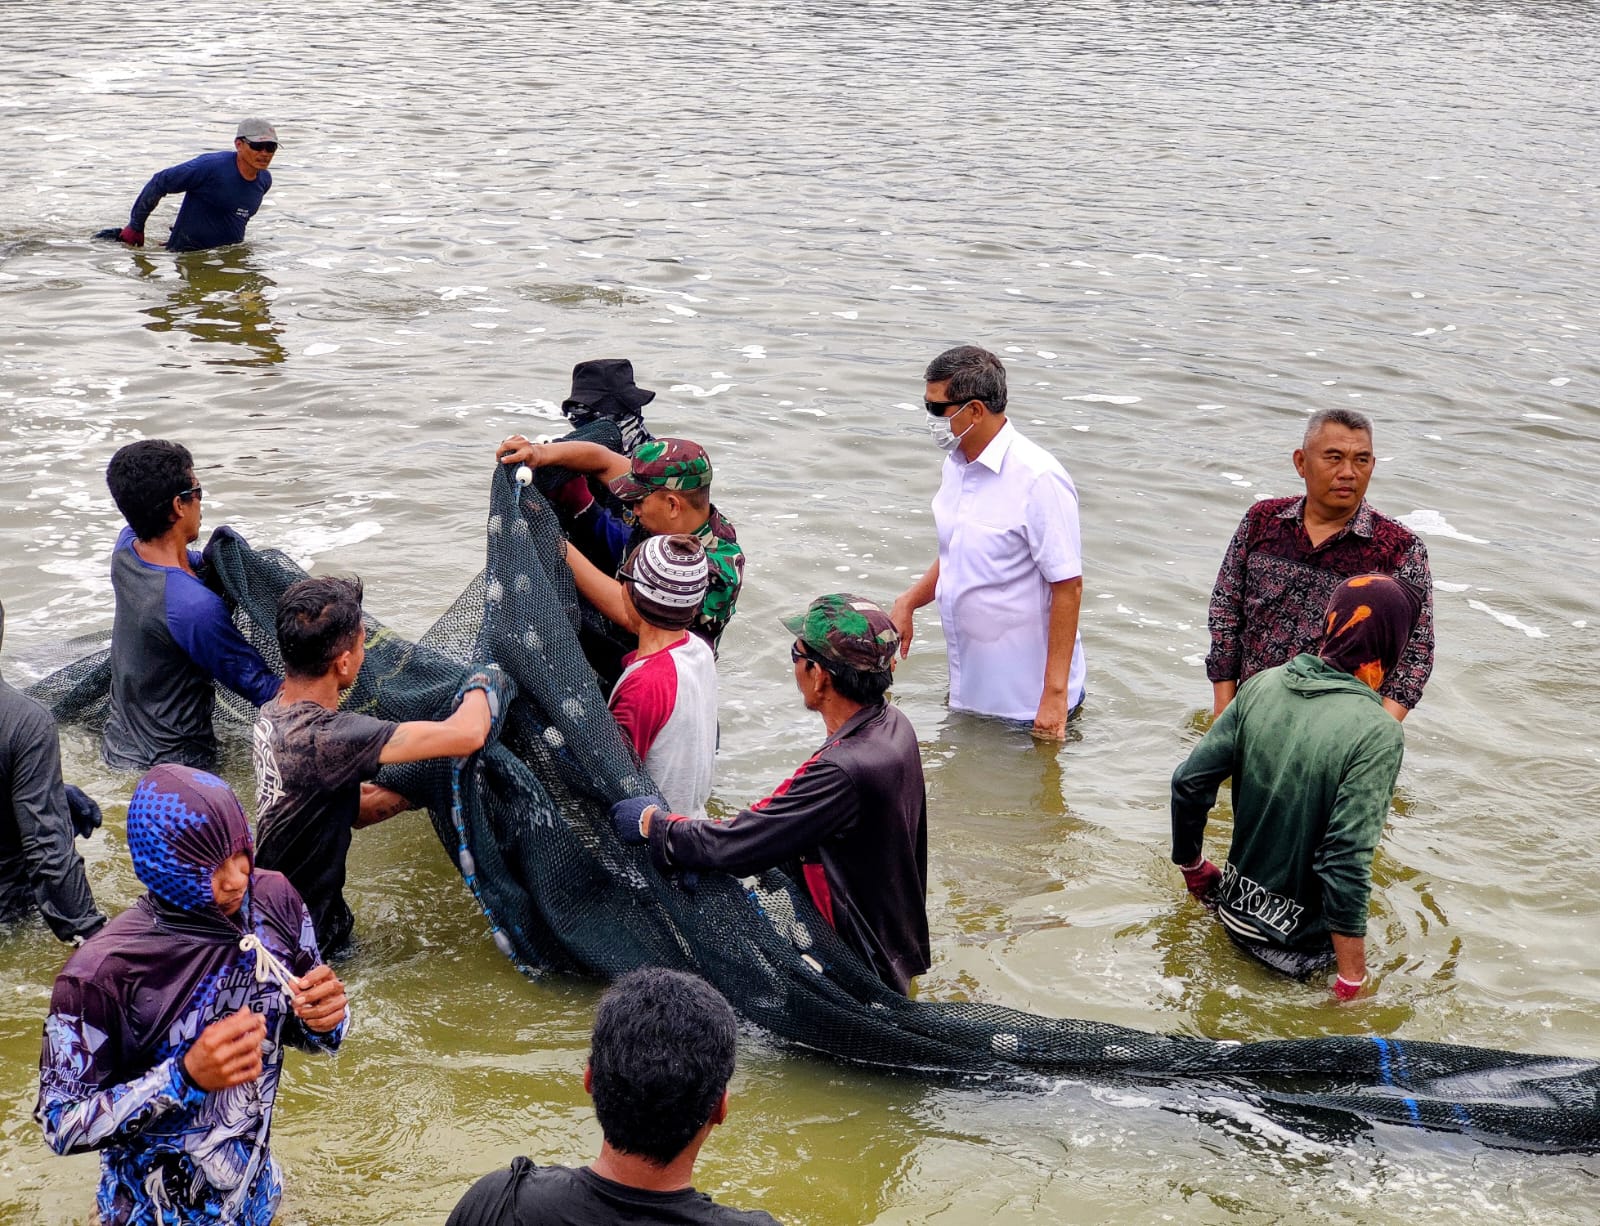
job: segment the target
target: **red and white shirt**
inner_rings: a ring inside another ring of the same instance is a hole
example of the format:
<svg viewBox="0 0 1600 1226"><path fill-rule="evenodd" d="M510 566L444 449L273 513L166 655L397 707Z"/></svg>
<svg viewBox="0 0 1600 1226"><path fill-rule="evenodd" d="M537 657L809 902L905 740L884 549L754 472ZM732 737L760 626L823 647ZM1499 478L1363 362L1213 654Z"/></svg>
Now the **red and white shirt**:
<svg viewBox="0 0 1600 1226"><path fill-rule="evenodd" d="M714 655L702 637L688 633L669 648L641 658L635 652L624 658L624 669L610 698L610 710L674 813L705 818L705 806L711 790L717 735L717 684Z"/></svg>

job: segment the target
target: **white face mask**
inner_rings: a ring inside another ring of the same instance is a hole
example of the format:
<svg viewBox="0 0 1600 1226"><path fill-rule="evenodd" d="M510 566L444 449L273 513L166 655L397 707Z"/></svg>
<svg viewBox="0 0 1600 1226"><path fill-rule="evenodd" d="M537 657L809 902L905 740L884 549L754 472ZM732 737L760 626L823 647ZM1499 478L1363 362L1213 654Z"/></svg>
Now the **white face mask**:
<svg viewBox="0 0 1600 1226"><path fill-rule="evenodd" d="M932 440L942 452L951 453L958 447L961 441L977 424L976 417L966 429L957 434L949 428L947 418L929 416L929 430Z"/></svg>

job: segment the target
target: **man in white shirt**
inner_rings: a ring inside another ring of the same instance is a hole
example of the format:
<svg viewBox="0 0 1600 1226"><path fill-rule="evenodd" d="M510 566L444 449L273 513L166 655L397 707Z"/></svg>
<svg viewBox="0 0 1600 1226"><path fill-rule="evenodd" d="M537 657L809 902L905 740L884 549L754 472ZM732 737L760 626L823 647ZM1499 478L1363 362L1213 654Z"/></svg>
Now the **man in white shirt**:
<svg viewBox="0 0 1600 1226"><path fill-rule="evenodd" d="M997 356L977 346L961 346L942 353L926 369L925 405L934 442L948 454L933 507L940 549L935 564L895 601L890 614L901 637L901 656L909 652L915 610L937 599L947 645L952 709L1030 722L1035 737L1063 740L1067 721L1083 703L1086 671L1078 627L1083 590L1077 493L1061 463L1025 437L1006 419L1006 371Z"/></svg>

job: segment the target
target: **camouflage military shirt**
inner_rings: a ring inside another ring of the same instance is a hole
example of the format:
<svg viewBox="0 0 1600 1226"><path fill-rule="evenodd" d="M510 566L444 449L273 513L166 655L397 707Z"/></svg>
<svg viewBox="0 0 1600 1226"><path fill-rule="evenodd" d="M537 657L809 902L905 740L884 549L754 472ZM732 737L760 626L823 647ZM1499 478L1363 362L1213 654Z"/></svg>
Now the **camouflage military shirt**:
<svg viewBox="0 0 1600 1226"><path fill-rule="evenodd" d="M707 522L694 533L704 547L709 565L709 584L693 629L715 649L725 628L734 615L736 603L742 584L745 559L733 525L712 506Z"/></svg>

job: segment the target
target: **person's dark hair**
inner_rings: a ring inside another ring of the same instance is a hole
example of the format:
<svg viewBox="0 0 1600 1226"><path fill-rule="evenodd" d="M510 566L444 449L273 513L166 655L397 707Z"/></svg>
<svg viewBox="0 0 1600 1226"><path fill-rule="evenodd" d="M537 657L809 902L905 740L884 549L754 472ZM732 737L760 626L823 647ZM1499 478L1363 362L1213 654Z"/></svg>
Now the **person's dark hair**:
<svg viewBox="0 0 1600 1226"><path fill-rule="evenodd" d="M194 485L194 465L190 452L181 444L159 439L146 439L125 445L114 454L106 469L106 481L116 505L139 540L150 541L162 535L174 522L171 500Z"/></svg>
<svg viewBox="0 0 1600 1226"><path fill-rule="evenodd" d="M363 586L360 578L316 577L298 581L287 588L279 599L276 616L276 634L286 674L305 679L315 679L326 675L337 657L345 651L352 650L363 632L361 605Z"/></svg>
<svg viewBox="0 0 1600 1226"><path fill-rule="evenodd" d="M692 508L697 511L709 511L711 504L711 491L709 484L689 490L672 491L680 497Z"/></svg>
<svg viewBox="0 0 1600 1226"><path fill-rule="evenodd" d="M1371 420L1365 415L1350 409L1339 407L1318 410L1308 420L1302 442L1302 449L1309 449L1316 435L1325 424L1333 424L1354 431L1366 433L1370 441L1374 435Z"/></svg>
<svg viewBox="0 0 1600 1226"><path fill-rule="evenodd" d="M828 669L834 688L842 697L865 706L875 706L884 704L886 694L892 684L893 675L891 670L875 671L864 671L831 664Z"/></svg>
<svg viewBox="0 0 1600 1226"><path fill-rule="evenodd" d="M948 383L946 399L953 402L981 400L992 413L1004 414L1007 402L1006 376L1004 366L996 355L980 347L968 345L952 348L942 353L927 365L924 378L927 383Z"/></svg>
<svg viewBox="0 0 1600 1226"><path fill-rule="evenodd" d="M860 670L815 656L808 647L805 652L805 659L814 666L827 672L836 692L848 700L867 706L882 705L894 679L892 670L872 671Z"/></svg>
<svg viewBox="0 0 1600 1226"><path fill-rule="evenodd" d="M594 1108L605 1139L614 1148L664 1167L680 1155L712 1115L734 1071L737 1024L733 1010L715 988L695 975L658 968L644 968L619 978L601 1001L596 1017L589 1060Z"/></svg>

